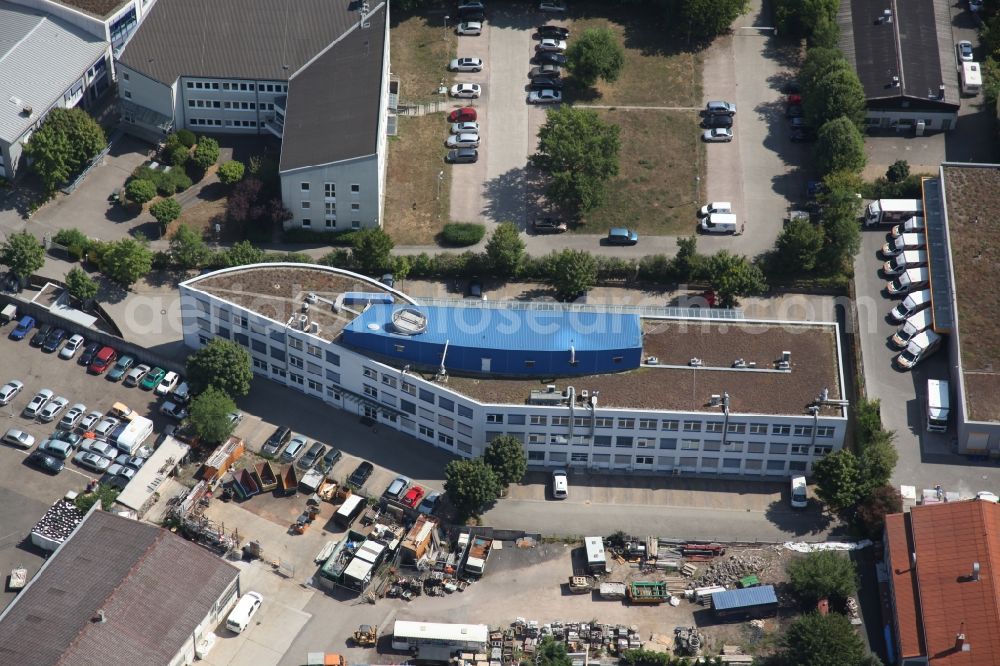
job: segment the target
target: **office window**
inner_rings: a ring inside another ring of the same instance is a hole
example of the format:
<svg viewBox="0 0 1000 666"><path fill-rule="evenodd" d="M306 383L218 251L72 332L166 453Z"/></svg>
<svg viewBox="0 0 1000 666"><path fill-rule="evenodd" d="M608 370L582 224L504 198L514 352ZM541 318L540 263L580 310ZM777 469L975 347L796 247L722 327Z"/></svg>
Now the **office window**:
<svg viewBox="0 0 1000 666"><path fill-rule="evenodd" d="M593 439L593 445L596 447L611 447L612 441L611 436L607 435L596 435Z"/></svg>
<svg viewBox="0 0 1000 666"><path fill-rule="evenodd" d="M656 430L658 426L658 423L656 419L639 419L639 429L646 430Z"/></svg>
<svg viewBox="0 0 1000 666"><path fill-rule="evenodd" d="M486 423L495 423L502 424L504 421L504 415L501 413L488 413L486 416Z"/></svg>
<svg viewBox="0 0 1000 666"><path fill-rule="evenodd" d="M681 450L699 450L701 442L699 440L685 439L681 439Z"/></svg>
<svg viewBox="0 0 1000 666"><path fill-rule="evenodd" d="M288 341L289 347L300 351L304 349L304 343L299 339L292 337L290 337Z"/></svg>
<svg viewBox="0 0 1000 666"><path fill-rule="evenodd" d="M420 435L433 439L434 435L434 430L420 423L419 428L418 428Z"/></svg>
<svg viewBox="0 0 1000 666"><path fill-rule="evenodd" d="M365 384L363 387L363 393L368 396L373 398L377 398L378 394L377 389L369 385Z"/></svg>
<svg viewBox="0 0 1000 666"><path fill-rule="evenodd" d="M700 432L702 428L702 422L698 421L684 421L684 432Z"/></svg>
<svg viewBox="0 0 1000 666"><path fill-rule="evenodd" d="M511 414L507 416L507 423L513 425L526 425L526 416L523 414Z"/></svg>
<svg viewBox="0 0 1000 666"><path fill-rule="evenodd" d="M707 469L717 469L719 460L718 458L711 457L702 458L701 464L702 468Z"/></svg>
<svg viewBox="0 0 1000 666"><path fill-rule="evenodd" d="M665 431L679 431L679 420L662 420L661 423L661 429Z"/></svg>
<svg viewBox="0 0 1000 666"><path fill-rule="evenodd" d="M360 222L356 220L352 220L351 224L351 228L355 230L359 229L360 227Z"/></svg>
<svg viewBox="0 0 1000 666"><path fill-rule="evenodd" d="M336 383L339 384L341 383L341 377L340 373L327 369L325 373L326 379L327 379Z"/></svg>
<svg viewBox="0 0 1000 666"><path fill-rule="evenodd" d="M635 464L640 465L653 465L654 460L653 456L635 456Z"/></svg>
<svg viewBox="0 0 1000 666"><path fill-rule="evenodd" d="M748 442L748 452L752 454L759 454L764 453L765 449L765 443L761 442Z"/></svg>
<svg viewBox="0 0 1000 666"><path fill-rule="evenodd" d="M743 441L728 441L724 443L722 450L728 452L741 452L743 449Z"/></svg>
<svg viewBox="0 0 1000 666"><path fill-rule="evenodd" d="M569 426L569 417L565 416L553 416L551 420L551 426Z"/></svg>
<svg viewBox="0 0 1000 666"><path fill-rule="evenodd" d="M618 418L618 425L619 429L634 429L635 425L635 418Z"/></svg>
<svg viewBox="0 0 1000 666"><path fill-rule="evenodd" d="M301 201L300 204L301 209L310 209L311 207L311 202L307 201Z"/></svg>
<svg viewBox="0 0 1000 666"><path fill-rule="evenodd" d="M661 438L659 441L659 449L666 449L671 450L677 448L677 438Z"/></svg>
<svg viewBox="0 0 1000 666"><path fill-rule="evenodd" d="M457 413L459 417L471 419L473 416L473 411L466 406L462 405L457 405Z"/></svg>
<svg viewBox="0 0 1000 666"><path fill-rule="evenodd" d="M336 195L336 187L335 183L330 182L326 182L324 185L324 193L325 197L330 198L334 198Z"/></svg>
<svg viewBox="0 0 1000 666"><path fill-rule="evenodd" d="M794 436L812 436L812 426L806 426L796 425L794 428Z"/></svg>
<svg viewBox="0 0 1000 666"><path fill-rule="evenodd" d="M788 436L791 431L791 427L788 425L772 425L772 435L783 436Z"/></svg>
<svg viewBox="0 0 1000 666"><path fill-rule="evenodd" d="M323 374L321 367L317 364L311 362L307 362L306 369L309 374L320 376Z"/></svg>
<svg viewBox="0 0 1000 666"><path fill-rule="evenodd" d="M318 358L322 358L322 349L315 345L307 343L307 347L306 350L309 355Z"/></svg>
<svg viewBox="0 0 1000 666"><path fill-rule="evenodd" d="M656 439L653 437L640 437L636 439L636 444L638 448L656 448Z"/></svg>
<svg viewBox="0 0 1000 666"><path fill-rule="evenodd" d="M254 339L250 342L252 351L263 354L267 353L267 346L264 342Z"/></svg>
<svg viewBox="0 0 1000 666"><path fill-rule="evenodd" d="M711 452L716 452L721 450L721 440L706 440L703 444L703 450Z"/></svg>
<svg viewBox="0 0 1000 666"><path fill-rule="evenodd" d="M784 471L786 464L784 460L768 460L766 469L769 471Z"/></svg>
<svg viewBox="0 0 1000 666"><path fill-rule="evenodd" d="M284 350L272 346L270 349L270 356L275 359L284 362L285 358L285 354Z"/></svg>
<svg viewBox="0 0 1000 666"><path fill-rule="evenodd" d="M827 426L818 426L816 429L816 436L823 438L831 438L834 436L835 428Z"/></svg>
<svg viewBox="0 0 1000 666"><path fill-rule="evenodd" d="M363 376L367 378L377 378L377 372L375 369L363 366Z"/></svg>
<svg viewBox="0 0 1000 666"><path fill-rule="evenodd" d="M419 399L430 404L435 404L435 395L430 391L421 388L419 392Z"/></svg>
<svg viewBox="0 0 1000 666"><path fill-rule="evenodd" d="M386 374L382 374L382 383L392 388L397 388L397 380L396 378Z"/></svg>
<svg viewBox="0 0 1000 666"><path fill-rule="evenodd" d="M810 449L810 445L799 444L801 445L792 445L790 451L792 455L809 455Z"/></svg>
<svg viewBox="0 0 1000 666"><path fill-rule="evenodd" d="M528 451L528 462L541 462L545 460L545 451Z"/></svg>
<svg viewBox="0 0 1000 666"><path fill-rule="evenodd" d="M769 446L769 453L773 455L776 454L780 455L787 454L788 450L788 444L784 443L776 443L772 442Z"/></svg>
<svg viewBox="0 0 1000 666"><path fill-rule="evenodd" d="M327 216L336 217L336 203L328 201L325 204L325 213Z"/></svg>
<svg viewBox="0 0 1000 666"><path fill-rule="evenodd" d="M723 460L723 469L739 470L741 464L741 460L737 458L727 458Z"/></svg>
<svg viewBox="0 0 1000 666"><path fill-rule="evenodd" d="M360 191L360 185L358 184L352 184L351 187L351 192L354 193L359 193Z"/></svg>
<svg viewBox="0 0 1000 666"><path fill-rule="evenodd" d="M546 443L546 435L543 433L528 433L528 444L542 444Z"/></svg>
<svg viewBox="0 0 1000 666"><path fill-rule="evenodd" d="M405 400L401 400L400 405L401 409L412 415L416 415L416 405L412 402Z"/></svg>
<svg viewBox="0 0 1000 666"><path fill-rule="evenodd" d="M360 204L358 203L352 203L351 206L351 210L354 211L359 211L360 209Z"/></svg>
<svg viewBox="0 0 1000 666"><path fill-rule="evenodd" d="M529 425L547 425L547 416L541 415L530 415L529 420Z"/></svg>
<svg viewBox="0 0 1000 666"><path fill-rule="evenodd" d="M595 420L595 427L600 428L609 428L613 427L613 419L609 417L596 417Z"/></svg>
<svg viewBox="0 0 1000 666"><path fill-rule="evenodd" d="M401 389L406 393L412 396L417 396L417 390L416 386L406 381L402 381L401 385Z"/></svg>
<svg viewBox="0 0 1000 666"><path fill-rule="evenodd" d="M744 469L747 471L758 471L762 469L762 460L758 459L749 459L744 462Z"/></svg>
<svg viewBox="0 0 1000 666"><path fill-rule="evenodd" d="M723 430L723 422L707 422L705 425L705 432L712 433L721 433Z"/></svg>
<svg viewBox="0 0 1000 666"><path fill-rule="evenodd" d="M293 355L289 355L289 364L294 367L301 369L303 368L303 360Z"/></svg>
<svg viewBox="0 0 1000 666"><path fill-rule="evenodd" d="M340 355L330 351L326 351L325 355L326 359L326 362L332 364L336 366L340 365Z"/></svg>
<svg viewBox="0 0 1000 666"><path fill-rule="evenodd" d="M450 447L454 447L454 439L450 436L443 433L438 433L438 441L441 443L446 445Z"/></svg>
<svg viewBox="0 0 1000 666"><path fill-rule="evenodd" d="M289 379L295 384L301 386L304 384L304 380L303 376L296 373L289 373Z"/></svg>
<svg viewBox="0 0 1000 666"><path fill-rule="evenodd" d="M823 445L821 446L815 446L813 449L813 454L818 457L822 457L832 453L833 447L829 445Z"/></svg>
<svg viewBox="0 0 1000 666"><path fill-rule="evenodd" d="M253 367L258 370L267 371L267 363L254 357L253 362Z"/></svg>
<svg viewBox="0 0 1000 666"><path fill-rule="evenodd" d="M672 456L657 456L657 465L661 467L671 468L675 463L675 458Z"/></svg>
<svg viewBox="0 0 1000 666"><path fill-rule="evenodd" d="M632 448L634 444L634 439L630 436L618 436L616 439L616 448Z"/></svg>
<svg viewBox="0 0 1000 666"><path fill-rule="evenodd" d="M750 423L749 426L749 434L755 435L762 435L767 433L767 424L763 423Z"/></svg>
<svg viewBox="0 0 1000 666"><path fill-rule="evenodd" d="M730 434L744 434L746 429L746 423L729 423L727 427L727 432Z"/></svg>
<svg viewBox="0 0 1000 666"><path fill-rule="evenodd" d="M312 379L308 379L307 384L309 389L318 392L322 392L323 388L322 384Z"/></svg>
<svg viewBox="0 0 1000 666"><path fill-rule="evenodd" d="M584 463L588 462L589 458L589 454L585 452L580 453L571 453L570 458L571 462Z"/></svg>

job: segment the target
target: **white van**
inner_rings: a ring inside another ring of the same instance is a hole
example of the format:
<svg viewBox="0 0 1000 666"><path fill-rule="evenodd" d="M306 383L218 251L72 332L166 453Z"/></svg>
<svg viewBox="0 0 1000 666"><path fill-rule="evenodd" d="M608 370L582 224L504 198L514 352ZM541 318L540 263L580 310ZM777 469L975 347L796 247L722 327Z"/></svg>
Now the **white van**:
<svg viewBox="0 0 1000 666"><path fill-rule="evenodd" d="M892 296L904 294L914 289L922 288L927 286L929 282L929 272L927 267L918 267L914 268L909 268L895 279L888 283L886 287L887 293Z"/></svg>
<svg viewBox="0 0 1000 666"><path fill-rule="evenodd" d="M714 213L732 213L732 206L731 202L717 201L715 202L710 202L701 207L699 211L699 217L705 217Z"/></svg>
<svg viewBox="0 0 1000 666"><path fill-rule="evenodd" d="M554 499L566 499L568 496L568 480L566 471L563 469L557 469L552 472L552 493Z"/></svg>
<svg viewBox="0 0 1000 666"><path fill-rule="evenodd" d="M892 238L894 239L906 233L922 233L925 229L925 222L923 217L914 216L904 222L893 227L891 233Z"/></svg>
<svg viewBox="0 0 1000 666"><path fill-rule="evenodd" d="M791 478L790 497L790 503L792 508L799 509L805 508L808 506L806 477L802 476L796 476Z"/></svg>
<svg viewBox="0 0 1000 666"><path fill-rule="evenodd" d="M907 348L896 357L895 361L898 367L904 370L910 370L923 360L923 359L937 351L940 346L943 338L929 329L913 337L907 346Z"/></svg>
<svg viewBox="0 0 1000 666"><path fill-rule="evenodd" d="M253 591L249 591L241 597L227 618L226 623L226 627L231 631L238 634L244 631L259 608L264 598L258 593Z"/></svg>
<svg viewBox="0 0 1000 666"><path fill-rule="evenodd" d="M926 239L923 233L906 233L894 239L883 244L882 249L883 256L888 258L893 257L907 250L912 250L923 249L926 243Z"/></svg>
<svg viewBox="0 0 1000 666"><path fill-rule="evenodd" d="M893 276L898 275L904 272L908 269L928 265L926 250L907 250L891 259L884 262L883 267L883 273L887 276Z"/></svg>
<svg viewBox="0 0 1000 666"><path fill-rule="evenodd" d="M899 349L905 349L911 339L918 334L932 327L933 322L932 311L929 309L924 309L912 315L906 319L904 323L891 338L891 344Z"/></svg>
<svg viewBox="0 0 1000 666"><path fill-rule="evenodd" d="M737 230L737 216L730 213L710 213L707 217L703 218L699 226L702 232L706 233L725 234L735 234Z"/></svg>
<svg viewBox="0 0 1000 666"><path fill-rule="evenodd" d="M889 318L898 323L903 321L915 313L926 308L930 305L931 297L930 290L922 290L922 291L910 293L903 301L890 311Z"/></svg>

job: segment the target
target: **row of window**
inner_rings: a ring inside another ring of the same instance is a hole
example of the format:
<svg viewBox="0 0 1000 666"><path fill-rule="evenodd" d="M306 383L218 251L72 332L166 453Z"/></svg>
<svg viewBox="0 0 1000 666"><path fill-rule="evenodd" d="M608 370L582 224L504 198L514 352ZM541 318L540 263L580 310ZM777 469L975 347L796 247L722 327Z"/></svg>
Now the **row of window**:
<svg viewBox="0 0 1000 666"><path fill-rule="evenodd" d="M201 90L225 90L229 91L252 92L257 91L262 92L287 93L287 84L260 84L241 82L227 82L189 81L185 82L188 89ZM127 75L124 79L128 80Z"/></svg>
<svg viewBox="0 0 1000 666"><path fill-rule="evenodd" d="M724 472L738 473L742 471L766 471L771 474L786 471L808 471L808 461L796 461L706 457L688 456L656 456L623 454L577 453L553 452L528 451L528 462L542 463L547 461L551 463L582 463L596 465L610 465L626 467L637 466L656 466L663 469L677 469L695 471L705 471L718 470Z"/></svg>
<svg viewBox="0 0 1000 666"><path fill-rule="evenodd" d="M717 433L763 435L768 434L769 423L757 423L733 422L726 424L721 421L716 421L639 419L630 417L600 417L578 416L572 418L572 422L575 427L616 428L620 430L636 429L637 424L639 430L651 430ZM565 427L571 425L571 416L559 416L489 413L486 416L486 423L499 424L524 425ZM770 434L780 436L813 436L813 425L770 424ZM816 437L831 438L835 435L835 428L830 426L816 426Z"/></svg>
<svg viewBox="0 0 1000 666"><path fill-rule="evenodd" d="M189 99L188 104L189 108L221 109L249 111L256 111L259 105L260 110L269 111L274 111L274 104L270 103L262 103L258 104L254 102L237 102L213 100L193 99Z"/></svg>
<svg viewBox="0 0 1000 666"><path fill-rule="evenodd" d="M324 182L324 198L336 198L336 183L332 182ZM300 182L300 191L304 193L310 192L311 187L311 183L307 181ZM360 194L360 184L350 184L350 190L352 194Z"/></svg>
<svg viewBox="0 0 1000 666"><path fill-rule="evenodd" d="M332 218L328 218L324 220L326 229L333 229L337 228L337 220ZM312 227L312 223L311 218L305 218L301 220L301 226L308 229ZM360 229L360 221L356 220L352 220L350 224L352 229Z"/></svg>
<svg viewBox="0 0 1000 666"><path fill-rule="evenodd" d="M325 211L326 215L333 216L335 217L336 213L336 202L327 201L325 204ZM301 203L301 208L305 210L311 209L311 202L307 200L299 202ZM355 202L351 204L351 210L356 211L360 210L360 203Z"/></svg>

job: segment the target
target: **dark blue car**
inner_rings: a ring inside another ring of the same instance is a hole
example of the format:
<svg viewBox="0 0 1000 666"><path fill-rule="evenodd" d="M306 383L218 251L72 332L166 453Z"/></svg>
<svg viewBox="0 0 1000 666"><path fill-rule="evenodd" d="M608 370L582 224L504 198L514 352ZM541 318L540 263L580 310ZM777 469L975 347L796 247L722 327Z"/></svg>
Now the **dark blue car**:
<svg viewBox="0 0 1000 666"><path fill-rule="evenodd" d="M20 320L15 328L14 328L9 335L10 339L15 340L22 340L35 325L35 321L33 317L25 314Z"/></svg>
<svg viewBox="0 0 1000 666"><path fill-rule="evenodd" d="M47 335L42 345L43 351L50 353L55 352L66 337L66 331L61 328L56 328Z"/></svg>

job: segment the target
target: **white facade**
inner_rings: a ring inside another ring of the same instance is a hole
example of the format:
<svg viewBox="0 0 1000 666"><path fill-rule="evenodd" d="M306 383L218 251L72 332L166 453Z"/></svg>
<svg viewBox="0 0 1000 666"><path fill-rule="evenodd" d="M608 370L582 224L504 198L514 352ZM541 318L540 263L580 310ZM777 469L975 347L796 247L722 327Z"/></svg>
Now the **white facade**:
<svg viewBox="0 0 1000 666"><path fill-rule="evenodd" d="M281 173L282 200L294 217L285 223L285 228L301 228L316 231L340 231L380 226L384 181L384 149L379 154L313 168L293 170Z"/></svg>
<svg viewBox="0 0 1000 666"><path fill-rule="evenodd" d="M865 111L865 122L868 129L878 128L883 130L895 128L900 133L911 133L917 131L918 125L922 122L924 131L948 131L956 128L958 117L958 110L935 110L908 108L897 108L881 109L870 106Z"/></svg>
<svg viewBox="0 0 1000 666"><path fill-rule="evenodd" d="M794 474L809 474L815 461L843 446L847 418L827 415L746 414L699 411L685 412L651 409L630 409L568 404L557 406L483 403L452 390L447 385L409 374L312 334L269 319L247 309L198 290L196 278L180 285L184 343L191 348L199 348L215 337L232 340L250 350L255 373L339 408L371 419L462 457L480 456L489 440L499 435L512 435L525 443L529 464L535 467L564 467L581 470L673 474L689 473L784 478Z"/></svg>

